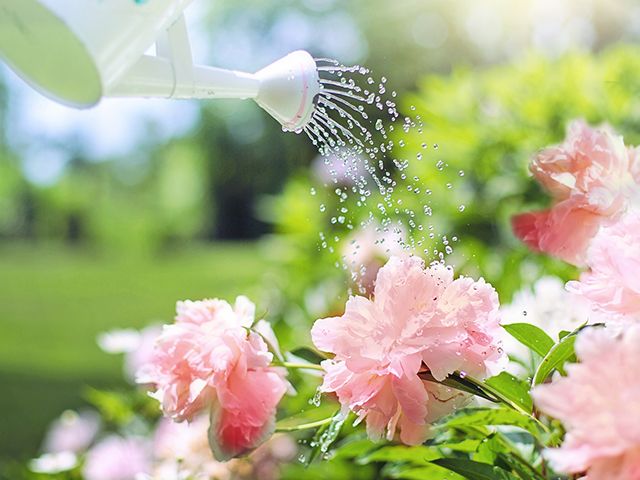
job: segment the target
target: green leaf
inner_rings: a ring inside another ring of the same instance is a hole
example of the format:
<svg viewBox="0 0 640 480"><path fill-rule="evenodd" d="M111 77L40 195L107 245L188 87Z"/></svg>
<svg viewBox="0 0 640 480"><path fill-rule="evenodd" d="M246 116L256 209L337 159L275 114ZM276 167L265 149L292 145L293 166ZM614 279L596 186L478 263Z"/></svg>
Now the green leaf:
<svg viewBox="0 0 640 480"><path fill-rule="evenodd" d="M438 447L442 449L446 449L463 452L475 452L482 441L478 439L472 439L468 438L457 442L452 442L454 441L438 444Z"/></svg>
<svg viewBox="0 0 640 480"><path fill-rule="evenodd" d="M441 384L464 392L472 394L493 402L497 402L498 400L488 394L478 385L477 385L459 372L455 372L447 377L442 381L438 381L432 376L430 372L422 372L417 375L423 380Z"/></svg>
<svg viewBox="0 0 640 480"><path fill-rule="evenodd" d="M442 455L437 449L424 446L415 446L411 447L399 446L389 446L380 448L357 460L358 464L368 464L374 462L407 462L416 465L429 465L429 462L442 457Z"/></svg>
<svg viewBox="0 0 640 480"><path fill-rule="evenodd" d="M553 346L546 356L544 357L534 375L532 385L535 386L543 383L552 372L557 369L561 369L565 362L574 356L574 344L577 337L572 332L572 334L565 336L560 342Z"/></svg>
<svg viewBox="0 0 640 480"><path fill-rule="evenodd" d="M503 447L500 442L496 437L495 434L491 434L480 442L477 450L471 458L475 461L490 464L494 464L496 459L501 451L503 451Z"/></svg>
<svg viewBox="0 0 640 480"><path fill-rule="evenodd" d="M309 362L314 364L318 364L322 361L328 359L322 353L316 350L309 347L299 347L290 352L296 357L297 357L305 360Z"/></svg>
<svg viewBox="0 0 640 480"><path fill-rule="evenodd" d="M529 392L529 383L520 380L506 372L503 372L498 375L485 380L484 383L485 383L500 393L500 394L519 406L524 410L528 412L532 412L533 404Z"/></svg>
<svg viewBox="0 0 640 480"><path fill-rule="evenodd" d="M461 410L459 414L447 421L445 425L450 428L469 426L504 425L508 425L518 427L532 434L534 437L539 438L542 433L534 419L520 412L504 407L497 408L473 408Z"/></svg>
<svg viewBox="0 0 640 480"><path fill-rule="evenodd" d="M377 448L376 444L367 438L354 438L353 434L352 436L346 438L338 445L332 458L333 459L350 459L364 456L368 453Z"/></svg>
<svg viewBox="0 0 640 480"><path fill-rule="evenodd" d="M460 458L444 458L432 461L432 463L448 469L461 475L468 480L518 480L517 477L502 469L488 464Z"/></svg>
<svg viewBox="0 0 640 480"><path fill-rule="evenodd" d="M541 329L534 325L527 323L514 323L501 326L512 336L521 343L529 348L539 355L544 357L555 344L554 340Z"/></svg>
<svg viewBox="0 0 640 480"><path fill-rule="evenodd" d="M452 471L433 464L421 467L394 466L384 469L383 473L385 477L396 479L413 480L464 480L464 477Z"/></svg>
<svg viewBox="0 0 640 480"><path fill-rule="evenodd" d="M106 420L119 425L124 425L131 421L134 416L131 403L131 398L126 393L111 391L105 391L93 388L87 388L85 395L87 401L94 405Z"/></svg>

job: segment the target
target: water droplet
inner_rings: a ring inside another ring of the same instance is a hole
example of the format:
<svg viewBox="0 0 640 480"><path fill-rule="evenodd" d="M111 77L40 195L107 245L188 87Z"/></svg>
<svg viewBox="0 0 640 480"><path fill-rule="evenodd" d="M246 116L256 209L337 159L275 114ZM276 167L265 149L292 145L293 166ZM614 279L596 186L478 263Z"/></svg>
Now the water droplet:
<svg viewBox="0 0 640 480"><path fill-rule="evenodd" d="M318 407L320 406L321 402L322 391L321 391L319 387L315 392L313 397L309 400L309 404L314 405L312 406Z"/></svg>
<svg viewBox="0 0 640 480"><path fill-rule="evenodd" d="M465 209L465 205L461 204L460 206L459 204L458 210L459 212L463 212Z"/></svg>

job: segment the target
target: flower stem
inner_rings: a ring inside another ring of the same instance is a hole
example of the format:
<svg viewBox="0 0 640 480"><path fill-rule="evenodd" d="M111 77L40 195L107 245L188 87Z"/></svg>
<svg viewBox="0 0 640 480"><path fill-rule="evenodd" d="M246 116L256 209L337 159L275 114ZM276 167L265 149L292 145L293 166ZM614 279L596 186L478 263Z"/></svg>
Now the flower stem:
<svg viewBox="0 0 640 480"><path fill-rule="evenodd" d="M280 427L276 428L276 432L289 432L310 429L322 426L328 424L333 420L333 416L324 419L313 422L306 423L288 427Z"/></svg>
<svg viewBox="0 0 640 480"><path fill-rule="evenodd" d="M320 365L313 364L309 363L299 363L283 362L279 365L289 369L298 369L305 370L303 369L313 370L324 371L324 368Z"/></svg>

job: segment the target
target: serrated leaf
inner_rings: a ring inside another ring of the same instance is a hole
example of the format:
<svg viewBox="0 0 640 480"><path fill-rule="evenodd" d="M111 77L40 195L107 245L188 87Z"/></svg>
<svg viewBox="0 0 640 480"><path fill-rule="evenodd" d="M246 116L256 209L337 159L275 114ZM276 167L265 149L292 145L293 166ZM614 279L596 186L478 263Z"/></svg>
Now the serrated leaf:
<svg viewBox="0 0 640 480"><path fill-rule="evenodd" d="M537 438L542 433L534 420L530 417L522 413L503 407L498 408L475 408L462 410L459 414L446 422L446 427L471 426L502 425L515 426L527 431Z"/></svg>
<svg viewBox="0 0 640 480"><path fill-rule="evenodd" d="M527 323L514 323L501 326L512 336L521 343L532 350L543 358L555 344L554 340L540 328L534 325Z"/></svg>
<svg viewBox="0 0 640 480"><path fill-rule="evenodd" d="M533 386L543 383L552 372L557 369L561 369L565 362L574 356L574 344L577 337L575 334L571 334L566 336L550 350L546 356L544 357L535 373L532 383Z"/></svg>
<svg viewBox="0 0 640 480"><path fill-rule="evenodd" d="M533 407L533 403L529 391L529 384L516 378L507 372L503 372L498 375L485 380L484 383L496 390L502 395L526 411L531 412Z"/></svg>
<svg viewBox="0 0 640 480"><path fill-rule="evenodd" d="M461 475L468 480L518 480L517 477L498 467L487 464L466 459L444 458L432 461L432 463L448 469Z"/></svg>

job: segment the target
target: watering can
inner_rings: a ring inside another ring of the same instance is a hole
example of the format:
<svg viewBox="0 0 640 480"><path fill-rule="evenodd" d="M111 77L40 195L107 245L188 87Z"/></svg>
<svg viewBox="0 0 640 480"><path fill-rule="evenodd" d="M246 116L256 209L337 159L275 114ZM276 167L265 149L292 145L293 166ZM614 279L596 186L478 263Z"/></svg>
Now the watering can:
<svg viewBox="0 0 640 480"><path fill-rule="evenodd" d="M224 98L253 99L289 131L301 130L309 121L315 108L315 100L320 88L318 73L314 59L306 51L295 51L253 74L194 64L183 12L192 0L0 0L0 56L25 81L49 98L72 107L87 108L97 104L104 97L145 97L207 99ZM156 55L145 54L155 43Z"/></svg>

